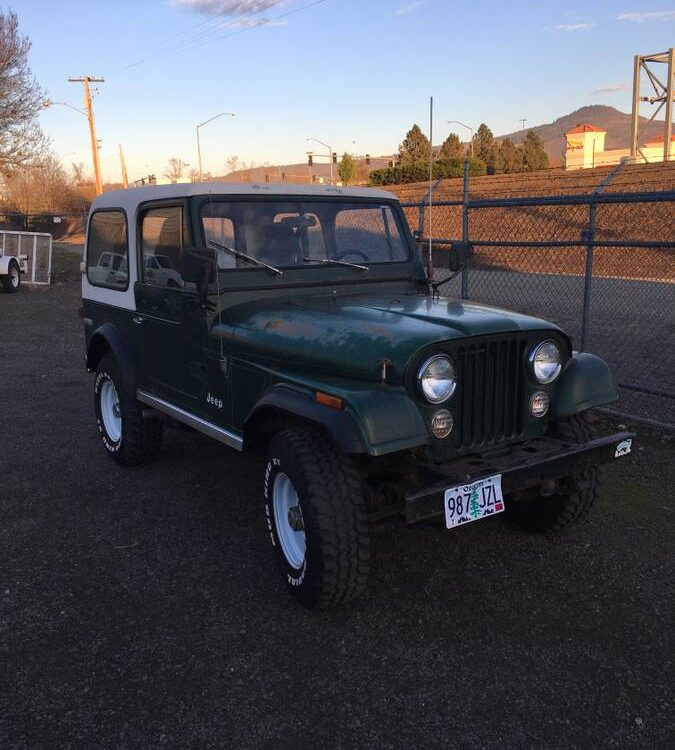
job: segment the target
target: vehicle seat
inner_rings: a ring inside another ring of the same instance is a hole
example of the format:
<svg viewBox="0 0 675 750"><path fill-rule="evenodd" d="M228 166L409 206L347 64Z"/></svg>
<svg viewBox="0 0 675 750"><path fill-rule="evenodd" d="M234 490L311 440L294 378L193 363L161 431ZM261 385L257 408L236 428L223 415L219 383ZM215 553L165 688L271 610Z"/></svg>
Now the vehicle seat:
<svg viewBox="0 0 675 750"><path fill-rule="evenodd" d="M263 247L259 256L260 260L276 266L292 265L300 262L300 251L297 239L292 228L282 223L274 223L268 227Z"/></svg>

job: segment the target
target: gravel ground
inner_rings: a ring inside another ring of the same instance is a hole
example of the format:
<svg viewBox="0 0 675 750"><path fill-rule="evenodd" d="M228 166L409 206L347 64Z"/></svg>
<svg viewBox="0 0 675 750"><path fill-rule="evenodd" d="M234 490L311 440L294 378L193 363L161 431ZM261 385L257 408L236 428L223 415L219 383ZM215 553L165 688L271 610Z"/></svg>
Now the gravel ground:
<svg viewBox="0 0 675 750"><path fill-rule="evenodd" d="M50 748L419 748L506 749L671 748L675 746L673 702L673 446L671 436L641 430L635 455L608 469L601 500L588 521L568 535L554 537L522 535L499 516L451 533L431 524L409 528L392 523L373 531L374 563L368 595L350 606L326 613L307 613L290 599L277 577L262 518L261 465L201 436L169 431L163 456L152 466L124 470L109 461L98 443L92 412L91 377L84 372L75 256L59 251L55 259L55 282L51 288L0 296L0 509L0 746L4 750Z"/></svg>

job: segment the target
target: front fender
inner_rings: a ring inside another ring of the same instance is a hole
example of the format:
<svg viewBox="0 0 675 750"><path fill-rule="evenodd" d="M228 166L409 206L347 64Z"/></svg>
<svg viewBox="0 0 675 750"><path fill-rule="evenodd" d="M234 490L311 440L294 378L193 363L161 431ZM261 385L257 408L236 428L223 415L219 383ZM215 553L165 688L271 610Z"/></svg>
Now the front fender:
<svg viewBox="0 0 675 750"><path fill-rule="evenodd" d="M551 419L558 419L576 414L588 409L617 401L619 396L615 381L607 364L602 359L592 354L583 352L574 354L565 367L560 378L550 412Z"/></svg>
<svg viewBox="0 0 675 750"><path fill-rule="evenodd" d="M344 452L350 454L363 453L375 456L419 446L428 443L428 435L426 427L419 412L403 388L365 389L330 388L330 393L342 399L344 405L343 409L335 409L319 403L314 399L314 390L286 384L280 384L270 389L257 403L247 418L244 427L245 443L253 444L256 432L264 427L275 413L296 417L321 427L328 433Z"/></svg>

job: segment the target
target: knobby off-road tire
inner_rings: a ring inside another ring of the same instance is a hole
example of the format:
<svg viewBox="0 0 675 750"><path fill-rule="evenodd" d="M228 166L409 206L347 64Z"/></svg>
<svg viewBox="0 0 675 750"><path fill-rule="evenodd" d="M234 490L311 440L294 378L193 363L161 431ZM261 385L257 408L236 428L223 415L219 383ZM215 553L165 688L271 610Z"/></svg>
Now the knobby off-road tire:
<svg viewBox="0 0 675 750"><path fill-rule="evenodd" d="M97 368L94 386L94 405L98 430L105 450L114 460L123 465L130 466L146 463L154 459L160 450L163 430L162 422L158 418L143 416L141 404L137 400L129 385L125 383L112 356L102 358Z"/></svg>
<svg viewBox="0 0 675 750"><path fill-rule="evenodd" d="M0 280L2 283L3 288L6 293L14 293L19 291L21 284L21 276L19 264L14 259L8 263L8 274L0 276Z"/></svg>
<svg viewBox="0 0 675 750"><path fill-rule="evenodd" d="M559 480L559 490L554 496L542 497L536 489L523 498L506 502L507 514L514 523L528 531L536 532L551 531L561 531L574 525L587 515L597 498L599 487L599 469L594 467ZM549 427L549 434L569 442L582 443L593 439L595 432L585 412L554 423Z"/></svg>
<svg viewBox="0 0 675 750"><path fill-rule="evenodd" d="M335 447L321 433L293 428L281 432L273 438L269 447L264 486L266 521L279 564L290 591L308 608L326 609L354 598L365 589L369 567L369 535L367 514L359 475L351 460ZM299 544L287 538L294 535L286 525L293 514L298 532L305 533Z"/></svg>

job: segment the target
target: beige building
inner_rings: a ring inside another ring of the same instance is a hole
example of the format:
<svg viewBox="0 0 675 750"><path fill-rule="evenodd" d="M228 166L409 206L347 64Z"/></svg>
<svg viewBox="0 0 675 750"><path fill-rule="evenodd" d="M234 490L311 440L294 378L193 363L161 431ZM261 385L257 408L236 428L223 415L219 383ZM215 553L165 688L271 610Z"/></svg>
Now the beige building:
<svg viewBox="0 0 675 750"><path fill-rule="evenodd" d="M577 126L566 132L565 166L567 170L592 168L600 166L617 164L626 159L630 159L630 149L621 149L605 150L605 143L606 131L593 125L585 123ZM638 149L638 155L636 159L637 163L658 162L663 160L663 135L647 142ZM675 136L673 136L670 151L670 159L675 161Z"/></svg>

